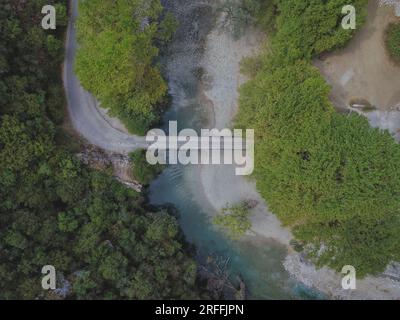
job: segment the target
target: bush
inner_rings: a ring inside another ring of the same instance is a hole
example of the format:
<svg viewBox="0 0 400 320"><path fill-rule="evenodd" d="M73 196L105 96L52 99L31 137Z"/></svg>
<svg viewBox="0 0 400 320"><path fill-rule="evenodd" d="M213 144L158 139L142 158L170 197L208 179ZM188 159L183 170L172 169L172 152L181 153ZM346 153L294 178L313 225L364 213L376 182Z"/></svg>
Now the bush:
<svg viewBox="0 0 400 320"><path fill-rule="evenodd" d="M132 172L134 177L137 181L143 185L147 185L161 173L165 167L165 166L159 164L157 165L151 165L147 162L146 157L146 150L138 149L130 154L130 157L133 163L132 168Z"/></svg>
<svg viewBox="0 0 400 320"><path fill-rule="evenodd" d="M393 23L388 26L388 27L386 31L386 38L385 40L387 49L392 58L397 62L400 63L400 23Z"/></svg>
<svg viewBox="0 0 400 320"><path fill-rule="evenodd" d="M213 223L225 229L230 237L236 239L241 237L245 235L247 231L251 228L251 223L249 219L250 211L249 205L244 201L232 206L228 206L222 209L220 214L213 218Z"/></svg>

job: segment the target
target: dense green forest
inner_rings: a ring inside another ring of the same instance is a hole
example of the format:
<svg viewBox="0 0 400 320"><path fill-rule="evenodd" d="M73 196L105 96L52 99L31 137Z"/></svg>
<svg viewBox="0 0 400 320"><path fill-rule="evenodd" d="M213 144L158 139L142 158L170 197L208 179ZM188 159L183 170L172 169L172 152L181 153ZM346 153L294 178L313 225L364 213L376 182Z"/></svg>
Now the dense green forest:
<svg viewBox="0 0 400 320"><path fill-rule="evenodd" d="M0 299L48 299L62 297L64 292L45 291L41 287L41 270L44 265L52 265L56 268L58 279L58 288L63 288L67 299L94 299L195 298L196 265L184 248L176 219L162 210L149 210L141 195L113 180L111 173L95 171L82 165L71 152L60 125L63 121L65 103L60 76L63 57L63 35L67 21L66 1L56 0L35 0L25 1L3 0L0 4L0 240ZM58 28L54 31L44 31L41 27L41 7L47 4L55 4L57 8Z"/></svg>
<svg viewBox="0 0 400 320"><path fill-rule="evenodd" d="M317 69L312 66L311 59L321 53L344 46L353 35L353 31L341 29L341 10L344 5L353 4L357 10L357 24L359 29L365 18L367 0L302 0L274 0L278 15L275 22L276 31L265 51L252 66L256 68L253 79L242 87L240 97L240 109L236 121L237 126L256 129L255 173L258 189L267 201L272 211L288 226L292 228L297 241L319 265L328 265L338 270L348 263L356 268L358 277L382 271L389 262L400 258L400 147L388 133L370 127L366 118L354 114L346 115L337 113L328 98L330 89Z"/></svg>
<svg viewBox="0 0 400 320"><path fill-rule="evenodd" d="M167 86L158 69L154 64L159 52L158 48L170 38L174 29L175 23L171 15L163 14L163 8L159 0L91 0L79 2L79 17L76 25L77 29L79 48L77 56L75 69L83 87L95 95L103 107L109 109L111 115L119 117L130 132L144 135L150 127L160 121L160 115L166 102Z"/></svg>

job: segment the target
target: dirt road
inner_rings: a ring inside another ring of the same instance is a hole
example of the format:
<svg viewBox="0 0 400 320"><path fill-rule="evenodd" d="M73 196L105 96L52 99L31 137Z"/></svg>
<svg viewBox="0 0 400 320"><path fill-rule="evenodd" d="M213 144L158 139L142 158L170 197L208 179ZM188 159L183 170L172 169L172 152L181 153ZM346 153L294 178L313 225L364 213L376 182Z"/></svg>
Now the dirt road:
<svg viewBox="0 0 400 320"><path fill-rule="evenodd" d="M346 108L352 98L362 98L367 100L380 111L386 111L393 110L400 102L400 67L395 65L390 59L386 51L384 40L384 35L387 25L394 21L400 21L400 18L396 18L393 7L379 7L377 1L374 0L369 2L367 22L346 47L345 49L337 51L327 55L321 60L316 60L315 64L319 69L333 89L331 96L332 101L338 109Z"/></svg>
<svg viewBox="0 0 400 320"><path fill-rule="evenodd" d="M74 64L77 46L76 35L74 24L78 15L78 0L70 0L72 12L68 27L66 42L66 54L64 63L63 78L68 105L68 109L71 121L75 130L81 135L90 143L108 151L124 154L126 154L138 148L143 148L148 145L143 137L131 135L123 131L119 124L118 120L107 117L104 111L100 110L96 99L89 93L82 88L74 72Z"/></svg>

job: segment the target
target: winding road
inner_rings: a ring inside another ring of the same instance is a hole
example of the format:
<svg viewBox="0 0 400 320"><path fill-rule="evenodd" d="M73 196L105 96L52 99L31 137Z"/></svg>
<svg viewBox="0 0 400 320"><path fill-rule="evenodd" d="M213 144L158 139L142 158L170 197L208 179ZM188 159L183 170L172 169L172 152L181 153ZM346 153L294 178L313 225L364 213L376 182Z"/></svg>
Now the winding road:
<svg viewBox="0 0 400 320"><path fill-rule="evenodd" d="M71 0L71 16L69 22L66 39L66 52L63 71L63 79L67 101L69 115L74 129L90 143L108 151L123 154L127 154L132 151L139 148L145 148L149 145L145 142L145 137L140 137L126 133L112 125L110 121L114 121L106 116L100 111L98 101L88 92L84 90L74 72L74 64L77 47L76 32L74 25L78 15L78 0Z"/></svg>

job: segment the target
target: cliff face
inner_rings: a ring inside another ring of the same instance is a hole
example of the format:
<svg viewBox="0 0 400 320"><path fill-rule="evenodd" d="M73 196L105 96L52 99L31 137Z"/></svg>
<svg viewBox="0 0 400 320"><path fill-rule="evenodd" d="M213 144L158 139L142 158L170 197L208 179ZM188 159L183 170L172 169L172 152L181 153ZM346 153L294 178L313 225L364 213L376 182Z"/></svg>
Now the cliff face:
<svg viewBox="0 0 400 320"><path fill-rule="evenodd" d="M107 152L99 148L92 145L87 145L89 146L85 146L81 153L77 154L77 157L85 164L89 166L98 170L104 170L108 168L112 168L114 177L119 181L124 184L138 192L142 192L142 185L136 181L132 175L132 164L129 156L111 152Z"/></svg>

